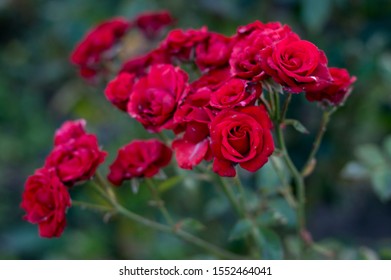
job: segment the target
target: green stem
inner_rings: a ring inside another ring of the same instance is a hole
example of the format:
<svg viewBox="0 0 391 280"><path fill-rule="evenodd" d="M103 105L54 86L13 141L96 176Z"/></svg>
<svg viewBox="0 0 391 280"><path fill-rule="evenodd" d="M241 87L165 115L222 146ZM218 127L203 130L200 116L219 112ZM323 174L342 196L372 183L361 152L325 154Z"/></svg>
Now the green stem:
<svg viewBox="0 0 391 280"><path fill-rule="evenodd" d="M107 212L112 211L112 208L108 206L100 205L95 204L81 201L73 200L72 201L72 206L77 206L83 209L88 209L97 211L102 212Z"/></svg>
<svg viewBox="0 0 391 280"><path fill-rule="evenodd" d="M164 201L161 199L159 194L152 180L153 179L146 178L145 181L147 185L147 186L151 193L154 200L155 200L156 204L166 221L169 225L173 226L174 224L173 220L166 207L165 206Z"/></svg>
<svg viewBox="0 0 391 280"><path fill-rule="evenodd" d="M161 224L145 218L130 211L123 207L119 205L114 205L114 206L118 213L133 221L155 230L167 233L171 233L182 239L207 251L215 255L224 259L242 259L242 257L240 256L224 250L193 235L187 232L180 229L176 230L169 226Z"/></svg>
<svg viewBox="0 0 391 280"><path fill-rule="evenodd" d="M117 202L116 196L113 190L113 188L101 174L98 170L96 173L96 182L101 186L102 186L105 192L108 196L107 198L111 201L116 202Z"/></svg>
<svg viewBox="0 0 391 280"><path fill-rule="evenodd" d="M262 249L262 242L258 228L256 223L250 215L247 209L246 203L246 199L245 190L243 185L238 174L233 178L235 184L238 189L240 195L239 202L240 200L239 205L241 209L241 217L244 219L248 220L251 224L251 235L252 236L247 239L247 243L250 250L252 256L258 259L260 259L261 255L260 253Z"/></svg>
<svg viewBox="0 0 391 280"><path fill-rule="evenodd" d="M281 194L290 206L295 209L297 207L297 203L295 197L293 196L291 187L287 181L284 175L279 168L275 158L272 156L270 157L272 165L272 166L280 180L281 183L283 187L280 191Z"/></svg>
<svg viewBox="0 0 391 280"><path fill-rule="evenodd" d="M289 105L292 98L292 94L288 93L287 92L287 97L285 99L282 110L281 109L280 123L283 123L284 119L285 120Z"/></svg>
<svg viewBox="0 0 391 280"><path fill-rule="evenodd" d="M260 98L260 102L265 106L270 116L271 114L272 116L272 112L271 105L269 103L262 94Z"/></svg>
<svg viewBox="0 0 391 280"><path fill-rule="evenodd" d="M291 174L297 188L297 204L296 211L298 220L297 233L300 239L302 239L306 231L305 218L305 187L304 180L301 174L296 167L292 161L287 150L283 133L281 126L283 120L279 119L276 123L276 129L277 139L282 155L283 159Z"/></svg>
<svg viewBox="0 0 391 280"><path fill-rule="evenodd" d="M226 196L235 210L239 215L240 217L244 217L245 215L239 204L236 199L235 196L234 192L232 190L231 185L230 187L224 179L224 178L218 175L215 177L217 177L219 181L223 191Z"/></svg>
<svg viewBox="0 0 391 280"><path fill-rule="evenodd" d="M216 256L225 259L243 259L243 257L232 253L222 249L191 234L181 229L176 229L175 227L162 224L156 222L143 217L128 210L118 203L115 194L109 186L105 179L97 173L96 180L96 187L104 197L112 206L112 210L135 222L155 230L167 233L170 233L189 243L199 247ZM91 208L99 208L101 207L90 204L87 205ZM84 207L88 204L82 203Z"/></svg>
<svg viewBox="0 0 391 280"><path fill-rule="evenodd" d="M242 183L241 182L239 175L238 174L233 178L236 185L239 191L240 197L239 202L240 200L240 206L243 212L246 213L247 213L246 201L246 197L244 188Z"/></svg>
<svg viewBox="0 0 391 280"><path fill-rule="evenodd" d="M303 167L301 171L302 176L305 177L312 173L314 166L315 157L318 151L324 135L326 131L327 127L328 122L329 123L331 115L335 112L336 108L334 108L330 110L324 110L322 116L322 118L319 129L316 136L314 143L307 160Z"/></svg>

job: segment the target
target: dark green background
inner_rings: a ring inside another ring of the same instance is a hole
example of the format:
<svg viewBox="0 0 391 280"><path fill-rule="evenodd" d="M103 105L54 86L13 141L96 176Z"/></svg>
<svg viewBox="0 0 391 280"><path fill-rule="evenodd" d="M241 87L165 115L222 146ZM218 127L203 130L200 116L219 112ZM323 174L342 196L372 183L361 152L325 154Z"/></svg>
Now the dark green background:
<svg viewBox="0 0 391 280"><path fill-rule="evenodd" d="M86 31L101 20L117 15L131 18L141 12L149 10L167 9L177 18L179 27L199 27L206 25L208 29L233 35L238 25L248 24L257 19L263 21L280 21L288 24L303 38L311 41L326 52L330 66L345 67L358 78L353 92L346 105L335 114L319 153L319 165L308 180L308 206L309 227L315 238L341 250L340 258L358 258L357 250L375 252L382 258L391 258L391 204L377 199L368 180L346 180L341 177L342 168L355 158L354 150L365 142L379 145L391 130L391 2L378 0L283 0L275 1L243 0L159 1L147 0L133 1L117 0L107 1L85 0L54 1L44 0L2 0L0 5L0 259L42 259L193 258L202 257L203 252L172 237L154 232L116 217L105 225L100 215L73 207L68 211L69 224L61 239L39 239L36 226L22 221L23 212L19 207L24 183L27 177L43 164L45 157L51 150L54 130L66 119L85 118L88 123L88 130L97 134L104 148L109 151L109 162L114 158L117 148L135 138L149 136L139 125L113 108L104 98L102 90L88 86L78 77L77 72L70 64L68 57L73 47ZM213 216L205 210L207 202L216 195L205 185L200 186L190 180L175 187L164 194L168 207L181 217L194 216L209 223L209 230L201 233L208 240L232 248L237 245L227 242L227 226L233 223L231 214ZM305 136L288 129L289 146L295 162L301 166L310 148L320 115L316 105L306 103L303 97L296 96L288 115L298 118L312 133ZM142 189L140 194L125 201L128 207L151 218L160 218L148 204L148 194ZM84 198L89 192L82 188L76 188L71 195L78 198ZM107 174L107 163L100 169ZM219 212L209 205L208 211ZM130 189L123 189L121 193L128 193Z"/></svg>

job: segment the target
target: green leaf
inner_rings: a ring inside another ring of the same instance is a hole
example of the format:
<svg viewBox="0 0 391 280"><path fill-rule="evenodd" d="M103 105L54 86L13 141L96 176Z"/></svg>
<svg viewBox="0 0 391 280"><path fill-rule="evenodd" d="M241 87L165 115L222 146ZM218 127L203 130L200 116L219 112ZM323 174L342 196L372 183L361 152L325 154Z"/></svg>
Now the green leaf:
<svg viewBox="0 0 391 280"><path fill-rule="evenodd" d="M205 226L199 221L195 219L191 218L186 218L179 222L179 223L181 227L189 230L200 231L205 229Z"/></svg>
<svg viewBox="0 0 391 280"><path fill-rule="evenodd" d="M276 224L276 221L274 213L271 211L262 212L262 213L256 217L256 222L261 226L272 226Z"/></svg>
<svg viewBox="0 0 391 280"><path fill-rule="evenodd" d="M366 144L360 146L356 148L355 153L356 157L366 166L371 169L375 168L380 165L385 165L386 161L382 153L378 147L372 144Z"/></svg>
<svg viewBox="0 0 391 280"><path fill-rule="evenodd" d="M374 189L375 192L378 196L383 202L389 200L391 197L391 169L387 166L383 166L373 170L371 173L371 179Z"/></svg>
<svg viewBox="0 0 391 280"><path fill-rule="evenodd" d="M283 259L284 255L283 248L280 238L273 230L266 228L262 227L261 229L260 227L260 235L262 243L262 255L263 259L274 260L279 260Z"/></svg>
<svg viewBox="0 0 391 280"><path fill-rule="evenodd" d="M229 237L229 241L231 241L241 239L247 236L251 231L252 227L252 223L248 220L239 220L234 227L230 233Z"/></svg>
<svg viewBox="0 0 391 280"><path fill-rule="evenodd" d="M166 180L165 180L158 185L158 189L159 193L163 193L163 192L167 191L176 185L181 181L183 180L182 176L173 176Z"/></svg>

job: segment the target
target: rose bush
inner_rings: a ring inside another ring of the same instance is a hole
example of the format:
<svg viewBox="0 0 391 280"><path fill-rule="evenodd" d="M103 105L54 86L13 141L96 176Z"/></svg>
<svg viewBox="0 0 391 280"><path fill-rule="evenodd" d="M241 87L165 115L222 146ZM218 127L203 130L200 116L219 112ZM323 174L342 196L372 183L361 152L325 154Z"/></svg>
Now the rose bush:
<svg viewBox="0 0 391 280"><path fill-rule="evenodd" d="M316 163L315 156L330 116L346 99L356 78L343 69L329 66L325 53L312 43L302 39L287 26L278 22L264 23L258 21L239 27L235 33L229 36L210 31L205 27L185 30L178 28L172 30L153 48L145 48L145 52L126 57L129 41L128 32L137 30L152 43L174 21L167 11L143 14L132 20L115 18L99 25L77 45L72 55L72 61L80 67L82 78L100 78L105 84L104 95L109 102L142 125L151 134L155 133L162 141L153 138L148 140L133 139L119 149L106 177L100 175L97 170L108 154L99 147L96 135L86 133L85 120L67 122L55 132L54 147L46 159L44 167L27 180L22 205L28 221L39 225L41 237L60 237L65 225L65 211L70 205L69 192L76 183L93 179L95 188L105 201L103 206L76 201L77 205L101 211L106 208L109 215L120 214L131 220L161 231L173 234L220 257L233 258L239 257L200 239L187 230L189 219L174 221L159 194L179 182L196 179L218 186L218 191L224 193L240 218L230 233L230 238L245 239L249 251L240 252L254 258L269 257L268 242L274 242L273 248L283 248L279 236L270 225L285 226L288 222L296 226L299 256L306 253L304 247L314 245L305 223L305 177L311 173ZM322 123L306 163L299 169L290 158L284 136L285 128L291 125L300 132L308 132L299 120L287 118L290 100L302 92L308 101L321 103ZM151 220L133 212L120 203L125 200L117 198L119 192L111 186L119 186L129 180L138 186L147 185L153 199L150 204L159 209L166 223ZM257 172L266 165L266 173L275 173L279 185L266 189L262 186L243 189L240 176L246 176L247 181L260 177ZM193 170L190 174L176 168L168 168L171 178L155 187L161 170L169 165L174 154L178 168ZM274 199L278 199L290 216L284 217L274 212ZM288 228L279 233L292 239ZM251 204L246 201L251 194Z"/></svg>

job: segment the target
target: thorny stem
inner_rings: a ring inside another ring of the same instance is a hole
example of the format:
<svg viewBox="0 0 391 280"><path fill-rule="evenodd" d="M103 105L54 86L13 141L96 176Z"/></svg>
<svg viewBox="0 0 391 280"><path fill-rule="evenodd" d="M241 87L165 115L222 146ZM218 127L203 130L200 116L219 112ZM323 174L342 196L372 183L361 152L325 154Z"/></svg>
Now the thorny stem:
<svg viewBox="0 0 391 280"><path fill-rule="evenodd" d="M152 179L147 178L145 181L146 181L147 186L151 193L153 198L154 199L156 204L166 221L169 225L173 226L174 224L173 220L166 207L165 206L164 201L161 199L159 194L152 180Z"/></svg>
<svg viewBox="0 0 391 280"><path fill-rule="evenodd" d="M302 176L305 177L309 175L312 171L314 167L314 165L315 157L319 149L322 140L327 128L327 125L329 121L331 116L336 110L336 108L329 110L326 109L323 111L321 123L317 134L311 151L306 162L301 171Z"/></svg>
<svg viewBox="0 0 391 280"><path fill-rule="evenodd" d="M128 210L118 203L115 194L111 189L111 193L108 188L108 184L103 178L103 177L98 175L95 177L96 183L96 188L99 188L102 195L111 205L111 211L118 213L131 220L138 223L155 230L167 233L171 233L185 241L201 248L209 252L214 255L223 259L243 259L243 257L227 251L218 247L195 236L179 228L179 229L174 226L168 226L151 220L143 217L135 213ZM98 205L88 204L84 203L76 203L75 205L88 208L86 207L97 209L102 208Z"/></svg>

